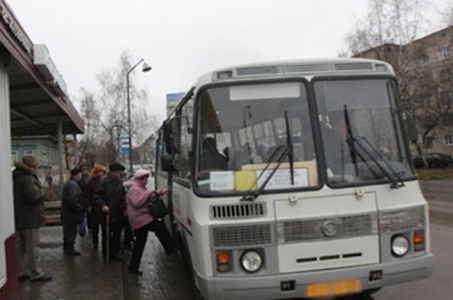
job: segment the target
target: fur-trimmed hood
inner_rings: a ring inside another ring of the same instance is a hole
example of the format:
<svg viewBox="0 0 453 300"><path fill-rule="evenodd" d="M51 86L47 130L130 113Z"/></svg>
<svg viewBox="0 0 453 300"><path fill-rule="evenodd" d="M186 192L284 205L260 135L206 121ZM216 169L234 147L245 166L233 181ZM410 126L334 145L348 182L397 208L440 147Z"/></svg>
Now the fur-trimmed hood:
<svg viewBox="0 0 453 300"><path fill-rule="evenodd" d="M13 179L23 175L32 175L36 177L34 169L28 166L21 162L15 162L15 168L13 172Z"/></svg>

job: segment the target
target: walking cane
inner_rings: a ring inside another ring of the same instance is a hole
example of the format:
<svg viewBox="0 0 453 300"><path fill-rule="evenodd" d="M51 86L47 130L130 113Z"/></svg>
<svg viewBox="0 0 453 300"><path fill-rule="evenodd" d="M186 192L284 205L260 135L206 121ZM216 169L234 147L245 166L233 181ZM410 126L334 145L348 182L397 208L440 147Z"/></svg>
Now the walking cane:
<svg viewBox="0 0 453 300"><path fill-rule="evenodd" d="M109 261L110 261L110 228L109 213L107 213L106 216L106 260Z"/></svg>

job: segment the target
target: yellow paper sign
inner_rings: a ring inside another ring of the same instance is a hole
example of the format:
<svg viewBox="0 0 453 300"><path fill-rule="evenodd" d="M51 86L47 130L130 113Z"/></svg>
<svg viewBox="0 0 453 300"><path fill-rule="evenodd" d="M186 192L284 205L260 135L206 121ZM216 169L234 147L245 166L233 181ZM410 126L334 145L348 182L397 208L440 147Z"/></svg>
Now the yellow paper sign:
<svg viewBox="0 0 453 300"><path fill-rule="evenodd" d="M251 189L256 191L256 172L254 171L239 171L235 172L235 180L236 190L239 191L247 191Z"/></svg>

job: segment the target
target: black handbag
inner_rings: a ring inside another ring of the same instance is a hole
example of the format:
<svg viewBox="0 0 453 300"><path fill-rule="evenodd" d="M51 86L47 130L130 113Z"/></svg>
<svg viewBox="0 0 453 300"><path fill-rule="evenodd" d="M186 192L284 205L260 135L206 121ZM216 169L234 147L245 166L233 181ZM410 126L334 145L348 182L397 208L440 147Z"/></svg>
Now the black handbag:
<svg viewBox="0 0 453 300"><path fill-rule="evenodd" d="M159 197L152 197L149 202L148 205L150 213L153 217L155 219L163 218L165 216L169 214L169 212L165 204L161 198Z"/></svg>

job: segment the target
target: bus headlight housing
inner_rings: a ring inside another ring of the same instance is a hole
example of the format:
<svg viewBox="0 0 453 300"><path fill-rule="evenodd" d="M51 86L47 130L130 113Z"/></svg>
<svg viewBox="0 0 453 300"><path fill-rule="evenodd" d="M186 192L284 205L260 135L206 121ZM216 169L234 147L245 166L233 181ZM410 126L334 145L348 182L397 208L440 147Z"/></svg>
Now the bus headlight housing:
<svg viewBox="0 0 453 300"><path fill-rule="evenodd" d="M240 262L243 269L247 272L252 273L256 272L262 267L263 263L263 259L262 257L257 251L253 250L247 250L241 255Z"/></svg>
<svg viewBox="0 0 453 300"><path fill-rule="evenodd" d="M407 254L410 248L410 243L408 239L404 236L402 235L398 235L394 237L393 237L391 246L393 255L398 256L396 257L401 257Z"/></svg>

